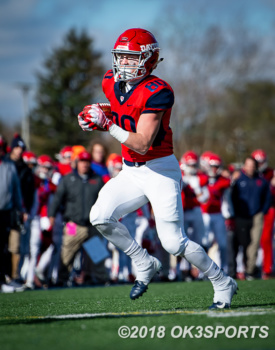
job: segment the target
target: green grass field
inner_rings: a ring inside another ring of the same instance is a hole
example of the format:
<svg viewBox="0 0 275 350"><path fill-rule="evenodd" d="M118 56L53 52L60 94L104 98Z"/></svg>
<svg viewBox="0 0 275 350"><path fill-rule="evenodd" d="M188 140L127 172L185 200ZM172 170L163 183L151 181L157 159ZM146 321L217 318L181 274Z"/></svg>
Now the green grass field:
<svg viewBox="0 0 275 350"><path fill-rule="evenodd" d="M10 294L0 294L0 350L7 350L82 349L138 349L142 350L149 349L189 349L275 349L275 280L263 281L258 280L249 282L240 280L238 295L234 298L231 309L227 311L208 311L207 307L212 303L213 292L210 282L174 283L151 283L148 292L141 298L132 302L128 296L132 285L106 287L42 290ZM118 335L118 329L123 326L129 327L130 336L124 339ZM189 333L183 333L188 327Z"/></svg>

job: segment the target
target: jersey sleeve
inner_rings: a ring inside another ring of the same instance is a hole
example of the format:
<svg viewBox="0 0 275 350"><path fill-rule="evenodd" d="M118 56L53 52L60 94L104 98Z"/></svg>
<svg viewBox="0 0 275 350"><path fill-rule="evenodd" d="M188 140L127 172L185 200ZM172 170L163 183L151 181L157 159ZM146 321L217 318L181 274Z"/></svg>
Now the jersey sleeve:
<svg viewBox="0 0 275 350"><path fill-rule="evenodd" d="M104 93L108 100L109 100L110 91L112 87L113 83L112 85L114 79L113 72L112 70L108 70L104 76L102 82L102 89Z"/></svg>
<svg viewBox="0 0 275 350"><path fill-rule="evenodd" d="M146 102L145 107L142 113L149 113L156 112L169 109L173 107L174 101L174 92L169 89L164 88L157 92L151 96L150 96Z"/></svg>

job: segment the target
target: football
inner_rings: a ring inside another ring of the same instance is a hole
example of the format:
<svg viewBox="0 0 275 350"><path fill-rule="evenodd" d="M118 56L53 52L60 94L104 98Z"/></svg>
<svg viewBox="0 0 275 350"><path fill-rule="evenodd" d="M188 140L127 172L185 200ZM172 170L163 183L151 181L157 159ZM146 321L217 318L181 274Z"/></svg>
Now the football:
<svg viewBox="0 0 275 350"><path fill-rule="evenodd" d="M107 118L112 120L113 118L112 112L111 111L111 107L109 103L98 103L98 105L102 110Z"/></svg>

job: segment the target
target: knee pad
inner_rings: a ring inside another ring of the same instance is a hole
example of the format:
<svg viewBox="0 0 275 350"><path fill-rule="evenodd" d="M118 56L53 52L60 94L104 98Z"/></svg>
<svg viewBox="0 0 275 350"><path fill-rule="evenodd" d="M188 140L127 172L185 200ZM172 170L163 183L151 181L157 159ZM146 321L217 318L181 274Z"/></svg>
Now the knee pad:
<svg viewBox="0 0 275 350"><path fill-rule="evenodd" d="M185 234L181 221L167 221L161 218L156 218L157 232L162 245L165 250L172 255L179 256L185 248L188 240L187 236Z"/></svg>
<svg viewBox="0 0 275 350"><path fill-rule="evenodd" d="M175 256L179 256L181 254L185 247L185 242L178 239L170 239L168 240L162 240L161 242L164 249L169 253Z"/></svg>
<svg viewBox="0 0 275 350"><path fill-rule="evenodd" d="M96 202L91 209L89 217L91 224L94 226L101 224L104 224L110 222L110 220L106 219L103 214L103 210L101 210L99 205Z"/></svg>

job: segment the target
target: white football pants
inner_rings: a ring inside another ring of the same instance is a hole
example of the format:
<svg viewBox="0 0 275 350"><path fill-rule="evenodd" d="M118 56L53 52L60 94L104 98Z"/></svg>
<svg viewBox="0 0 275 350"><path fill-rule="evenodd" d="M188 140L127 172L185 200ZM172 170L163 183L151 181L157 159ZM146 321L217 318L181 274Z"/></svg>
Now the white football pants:
<svg viewBox="0 0 275 350"><path fill-rule="evenodd" d="M90 214L90 220L93 226L116 223L121 225L119 229L113 235L104 236L116 246L125 252L131 245L133 238L130 236L121 235L118 231L123 230L121 224L117 221L124 215L138 209L149 201L151 203L155 218L158 235L164 249L171 254L176 255L180 255L184 250L187 244L188 240L184 232L183 219L183 211L181 197L181 172L176 157L173 155L146 162L146 165L138 167L130 167L124 164L121 172L114 178L108 181L99 193L98 200L92 208Z"/></svg>

